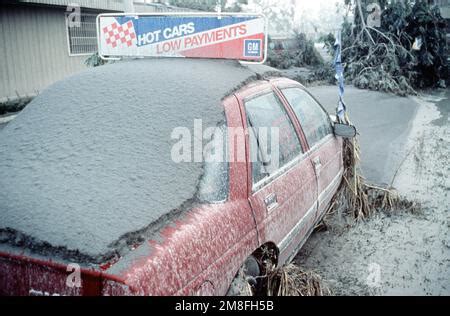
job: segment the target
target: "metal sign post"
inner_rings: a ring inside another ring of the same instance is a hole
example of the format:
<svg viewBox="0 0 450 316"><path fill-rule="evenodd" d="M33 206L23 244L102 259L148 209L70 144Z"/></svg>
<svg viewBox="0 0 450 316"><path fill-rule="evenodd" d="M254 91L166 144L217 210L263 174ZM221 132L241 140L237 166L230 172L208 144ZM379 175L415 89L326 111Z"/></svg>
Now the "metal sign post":
<svg viewBox="0 0 450 316"><path fill-rule="evenodd" d="M264 63L267 57L267 45L268 41L267 20L263 15L256 14L228 13L163 13L141 14L125 13L127 14L102 14L97 17L98 44L100 57L107 60L115 60L128 57L177 57L234 59L254 63Z"/></svg>
<svg viewBox="0 0 450 316"><path fill-rule="evenodd" d="M337 79L339 92L339 97L338 106L336 110L336 113L339 119L342 123L346 122L346 105L344 101L344 94L345 90L344 81L344 67L342 63L342 48L341 29L336 32L336 41L334 45L335 50L335 54L334 65L336 73L335 78Z"/></svg>

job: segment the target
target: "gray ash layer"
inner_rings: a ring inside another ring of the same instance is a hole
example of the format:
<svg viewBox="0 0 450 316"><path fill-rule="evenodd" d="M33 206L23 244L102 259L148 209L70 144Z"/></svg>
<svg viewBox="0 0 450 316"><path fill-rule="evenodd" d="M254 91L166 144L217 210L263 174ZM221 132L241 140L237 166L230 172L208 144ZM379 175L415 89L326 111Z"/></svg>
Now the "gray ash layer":
<svg viewBox="0 0 450 316"><path fill-rule="evenodd" d="M171 156L173 141L170 135L175 127L183 126L192 129L194 119L203 119L203 126L214 126L225 118L220 100L245 83L263 75L232 61L173 59L152 59L122 62L89 70L54 84L33 101L22 113L1 132L0 145L0 242L48 252L50 248L67 251L69 257L77 253L87 260L100 262L117 251L116 246L124 243L123 239L141 231L189 203L194 198L203 171L201 163L173 163Z"/></svg>

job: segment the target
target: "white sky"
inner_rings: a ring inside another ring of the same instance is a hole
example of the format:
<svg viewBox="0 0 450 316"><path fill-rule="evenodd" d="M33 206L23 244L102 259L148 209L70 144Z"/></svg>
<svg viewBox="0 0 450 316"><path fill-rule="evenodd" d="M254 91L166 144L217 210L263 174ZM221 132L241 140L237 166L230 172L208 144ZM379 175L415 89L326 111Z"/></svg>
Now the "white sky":
<svg viewBox="0 0 450 316"><path fill-rule="evenodd" d="M336 15L336 2L343 3L345 0L266 0L264 2L274 8L282 8L288 6L292 3L295 3L296 7L296 12L294 22L297 27L302 24L306 23L309 27L313 24L321 27L321 31L327 32L329 27L337 27L326 18ZM245 9L246 12L260 12L260 9L254 5L254 0L248 0L249 5ZM135 0L133 1L151 2L151 0ZM229 0L228 4L233 4L233 0Z"/></svg>
<svg viewBox="0 0 450 316"><path fill-rule="evenodd" d="M344 4L344 0L265 0L264 3L269 4L276 12L276 8L281 8L289 6L293 3L295 3L295 9L294 26L299 30L308 34L312 32L316 34L314 31L317 27L318 32L323 33L328 33L335 29L341 23L338 19L339 16L342 17L342 13L337 15L337 10L336 3ZM249 0L249 5L244 9L248 12L260 12L260 8L255 5L256 0Z"/></svg>
<svg viewBox="0 0 450 316"><path fill-rule="evenodd" d="M297 8L301 9L305 9L313 11L318 12L322 4L323 5L324 5L328 3L330 6L334 6L335 1L331 0L296 0L296 4Z"/></svg>
<svg viewBox="0 0 450 316"><path fill-rule="evenodd" d="M336 9L336 2L343 2L343 0L295 0L296 4L296 20L298 23L298 17L303 11L307 17L312 18L318 18L322 14L326 13L331 14L335 13Z"/></svg>
<svg viewBox="0 0 450 316"><path fill-rule="evenodd" d="M320 10L321 6L329 5L330 7L334 7L334 6L336 2L340 2L342 0L294 0L296 4L297 9L300 10L306 10L304 9L311 11L311 13L316 13ZM273 2L274 6L281 5L283 5L283 2L291 2L291 0L273 0ZM249 1L250 6L251 5L251 1Z"/></svg>
<svg viewBox="0 0 450 316"><path fill-rule="evenodd" d="M312 14L313 13L317 13L319 10L322 4L328 4L334 7L334 3L340 0L294 0L296 3L298 9L301 10L305 10L303 9L310 10ZM273 0L275 6L279 3L281 3L285 1L292 1L290 0ZM132 1L139 2L145 2L150 3L156 1L150 0L134 0ZM232 3L232 0L227 2Z"/></svg>

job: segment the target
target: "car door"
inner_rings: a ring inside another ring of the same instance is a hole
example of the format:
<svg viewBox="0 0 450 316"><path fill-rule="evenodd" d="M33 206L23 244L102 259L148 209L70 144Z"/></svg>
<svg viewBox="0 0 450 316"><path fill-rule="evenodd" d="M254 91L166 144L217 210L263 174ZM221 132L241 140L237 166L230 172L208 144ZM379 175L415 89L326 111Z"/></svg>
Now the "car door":
<svg viewBox="0 0 450 316"><path fill-rule="evenodd" d="M276 244L280 250L279 263L284 263L296 249L299 242L306 235L313 224L316 207L317 190L315 174L311 162L305 153L290 116L283 103L271 88L265 88L242 99L244 121L248 132L248 149L250 177L249 200L255 215L259 238L261 245L270 242Z"/></svg>
<svg viewBox="0 0 450 316"><path fill-rule="evenodd" d="M323 214L334 195L340 183L343 172L342 153L342 140L335 137L329 116L320 104L304 89L300 87L289 87L280 89L285 98L292 108L296 115L308 143L309 151L308 151L316 173L318 184L319 200L319 215Z"/></svg>

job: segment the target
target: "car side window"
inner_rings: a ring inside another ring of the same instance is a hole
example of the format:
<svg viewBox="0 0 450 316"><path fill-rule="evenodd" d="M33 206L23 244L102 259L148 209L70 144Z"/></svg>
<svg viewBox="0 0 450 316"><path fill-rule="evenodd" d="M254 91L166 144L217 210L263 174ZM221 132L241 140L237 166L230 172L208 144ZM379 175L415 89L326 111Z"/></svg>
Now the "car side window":
<svg viewBox="0 0 450 316"><path fill-rule="evenodd" d="M299 139L296 133L293 125L283 105L277 96L273 92L251 99L245 102L245 106L250 136L250 152L252 164L252 169L253 183L255 184L272 174L282 167L296 158L302 151Z"/></svg>
<svg viewBox="0 0 450 316"><path fill-rule="evenodd" d="M282 92L293 109L301 125L310 147L312 147L318 143L327 136L333 133L328 114L323 109L307 92L299 88L290 88L286 89L283 89Z"/></svg>

